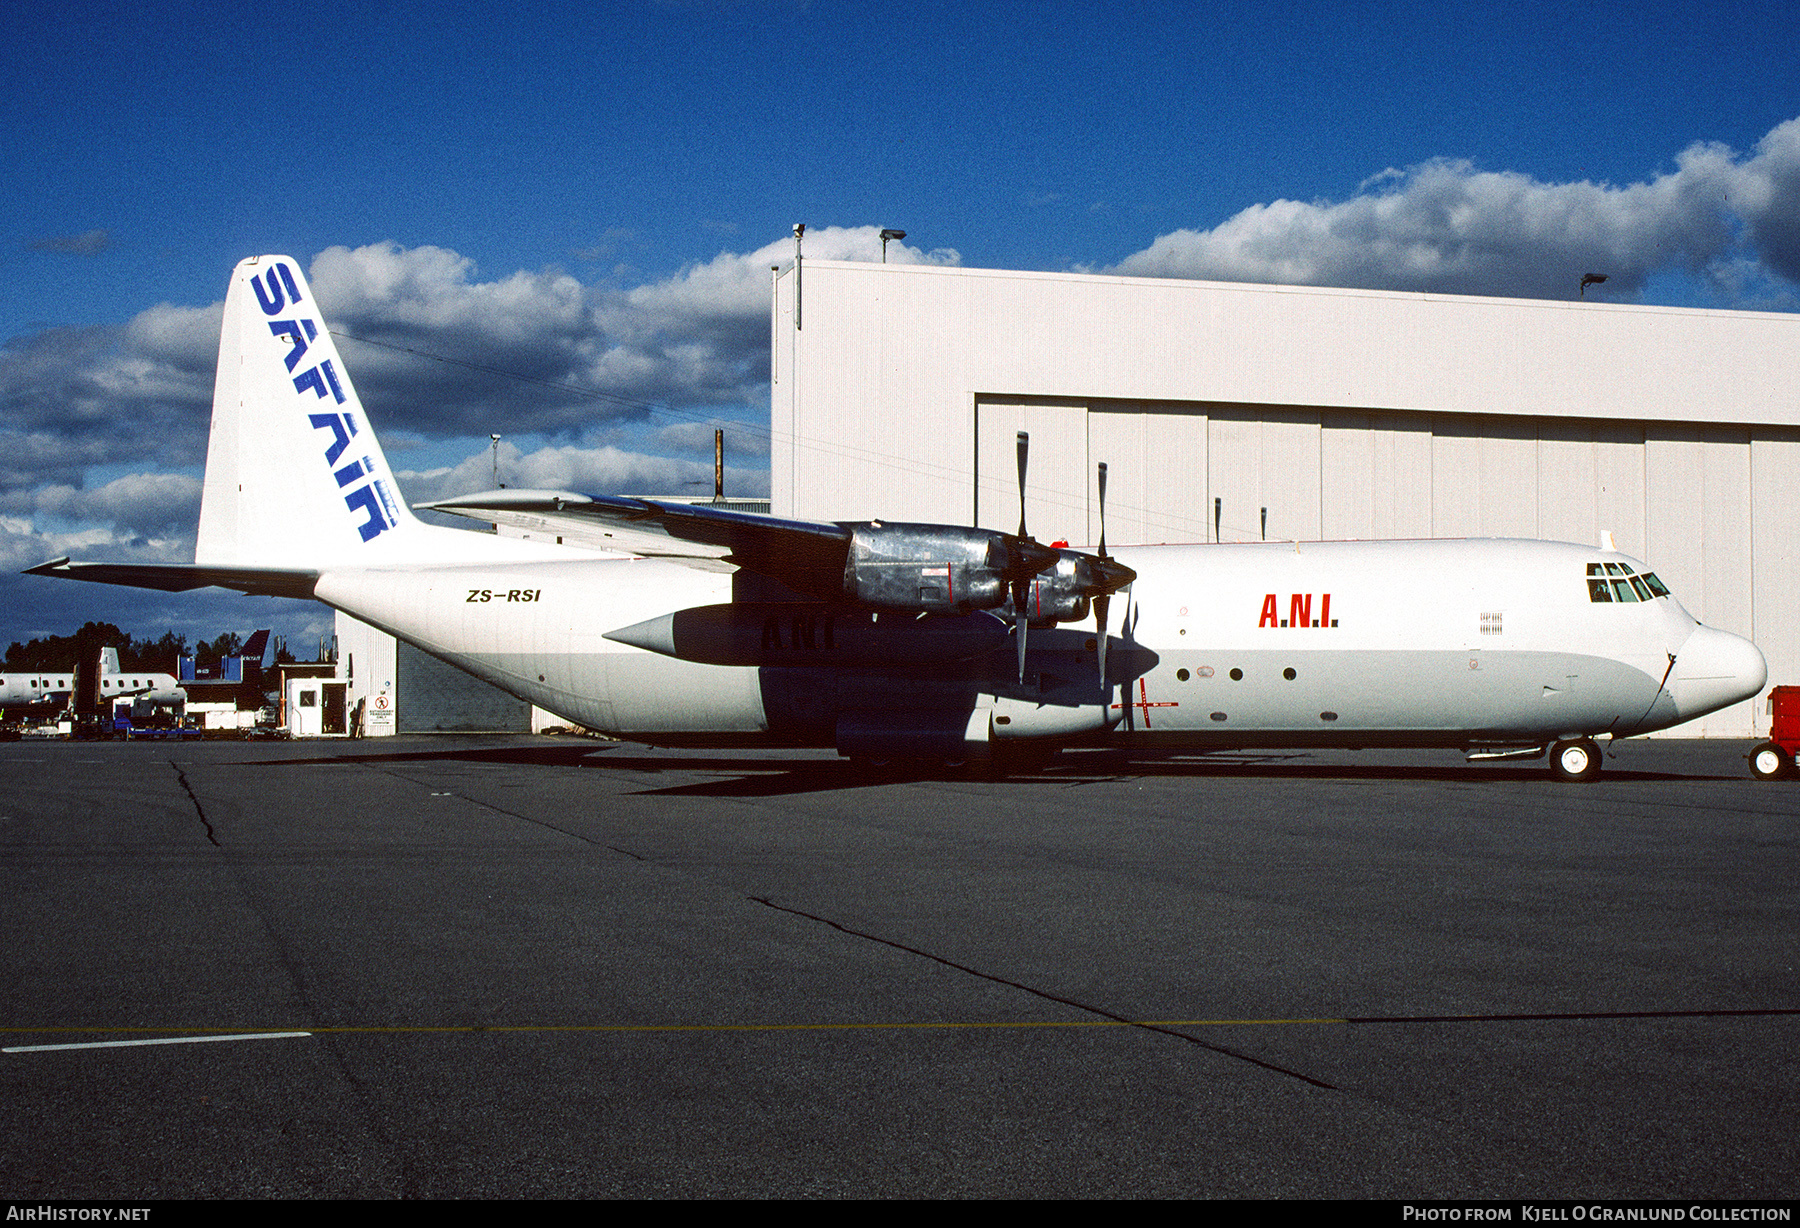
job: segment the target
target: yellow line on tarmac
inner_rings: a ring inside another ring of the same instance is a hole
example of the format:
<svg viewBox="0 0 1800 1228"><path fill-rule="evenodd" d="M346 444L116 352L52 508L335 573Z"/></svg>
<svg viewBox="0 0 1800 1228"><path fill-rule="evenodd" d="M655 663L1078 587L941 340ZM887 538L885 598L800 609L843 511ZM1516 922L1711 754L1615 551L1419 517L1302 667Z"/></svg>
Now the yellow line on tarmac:
<svg viewBox="0 0 1800 1228"><path fill-rule="evenodd" d="M377 1025L309 1026L304 1031L315 1034L619 1033L839 1031L874 1030L1075 1029L1139 1027L1248 1027L1343 1024L1349 1021L1341 1018L1296 1018L1290 1019L1081 1020L1065 1021L869 1022L737 1024L491 1025ZM242 1028L164 1028L87 1026L83 1027L24 1027L0 1028L0 1033L118 1035L178 1032L183 1037L227 1038L301 1034L296 1032L254 1033ZM178 1043L178 1037L160 1041L97 1042L115 1044ZM36 1049L68 1046L29 1046ZM3 1051L23 1051L23 1047Z"/></svg>

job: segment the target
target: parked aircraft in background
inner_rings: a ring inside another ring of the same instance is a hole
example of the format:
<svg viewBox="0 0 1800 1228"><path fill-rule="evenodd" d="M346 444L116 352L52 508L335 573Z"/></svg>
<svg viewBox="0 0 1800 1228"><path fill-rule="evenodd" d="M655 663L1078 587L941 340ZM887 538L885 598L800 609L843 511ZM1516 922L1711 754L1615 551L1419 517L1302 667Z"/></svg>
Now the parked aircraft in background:
<svg viewBox="0 0 1800 1228"><path fill-rule="evenodd" d="M556 491L498 490L427 506L560 538L560 544L426 526L398 501L396 484L309 291L292 258L266 255L238 265L227 296L196 564L140 565L49 561L31 572L177 591L210 585L321 600L569 720L625 737L660 743L825 744L853 757L960 756L1007 744L1047 746L1112 737L1211 747L1447 747L1489 757L1550 753L1551 770L1564 779L1590 779L1601 766L1596 740L1664 729L1758 694L1767 678L1763 656L1750 641L1697 623L1651 571L1615 551L1562 543L1504 540L1136 546L1088 551L1040 545L1021 522L1017 533L928 524L794 521L649 500Z"/></svg>
<svg viewBox="0 0 1800 1228"><path fill-rule="evenodd" d="M171 674L143 671L121 671L116 648L106 647L100 651L99 697L103 702L123 698L141 698L154 703L168 705L184 702L187 696Z"/></svg>
<svg viewBox="0 0 1800 1228"><path fill-rule="evenodd" d="M122 698L145 698L158 703L176 703L186 698L175 678L169 674L143 670L121 671L116 648L104 647L97 656L99 695L103 700ZM0 675L0 707L50 706L66 707L73 692L77 678L76 670L11 673Z"/></svg>
<svg viewBox="0 0 1800 1228"><path fill-rule="evenodd" d="M0 707L6 708L47 705L61 698L65 703L72 686L74 675L72 671L34 671L0 675Z"/></svg>

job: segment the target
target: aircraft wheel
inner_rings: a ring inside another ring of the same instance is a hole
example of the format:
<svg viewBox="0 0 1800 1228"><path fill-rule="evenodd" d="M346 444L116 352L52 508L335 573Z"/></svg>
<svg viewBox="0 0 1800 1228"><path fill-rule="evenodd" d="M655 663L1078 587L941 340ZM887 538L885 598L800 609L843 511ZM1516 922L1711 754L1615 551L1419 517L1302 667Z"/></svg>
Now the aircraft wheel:
<svg viewBox="0 0 1800 1228"><path fill-rule="evenodd" d="M1777 780L1789 773L1793 766L1789 757L1781 747L1771 742L1765 742L1754 747L1748 758L1751 773L1757 780L1770 781Z"/></svg>
<svg viewBox="0 0 1800 1228"><path fill-rule="evenodd" d="M1552 749L1550 755L1551 770L1556 779L1569 782L1587 782L1597 778L1601 769L1601 753L1595 742L1587 737L1557 743Z"/></svg>

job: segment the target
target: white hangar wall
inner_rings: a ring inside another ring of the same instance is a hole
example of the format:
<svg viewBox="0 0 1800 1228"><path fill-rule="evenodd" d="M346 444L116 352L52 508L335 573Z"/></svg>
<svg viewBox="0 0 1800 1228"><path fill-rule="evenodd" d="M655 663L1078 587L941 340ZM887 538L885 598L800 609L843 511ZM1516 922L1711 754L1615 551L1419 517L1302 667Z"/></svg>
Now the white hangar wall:
<svg viewBox="0 0 1800 1228"><path fill-rule="evenodd" d="M773 513L823 519L888 518L1017 527L1015 431L1031 432L1030 527L1038 539L1092 543L1098 533L1094 462L1109 463L1108 542L1502 536L1593 542L1610 530L1621 550L1649 562L1700 620L1754 638L1770 660L1771 684L1800 682L1800 609L1792 591L1800 532L1800 316L1108 277L805 261L800 278L800 328L791 268L775 277L772 343ZM1760 699L1705 719L1698 731L1711 736L1756 736L1768 725Z"/></svg>

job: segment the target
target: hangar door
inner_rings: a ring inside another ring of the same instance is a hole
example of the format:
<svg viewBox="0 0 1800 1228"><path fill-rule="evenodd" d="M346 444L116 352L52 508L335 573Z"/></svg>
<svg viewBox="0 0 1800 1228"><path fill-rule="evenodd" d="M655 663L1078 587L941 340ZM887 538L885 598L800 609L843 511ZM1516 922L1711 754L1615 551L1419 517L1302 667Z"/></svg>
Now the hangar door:
<svg viewBox="0 0 1800 1228"><path fill-rule="evenodd" d="M993 397L976 400L976 524L1010 531L1018 525L1016 434L1023 429L1031 436L1026 502L1028 527L1038 540L1093 544L1100 532L1096 472L1099 461L1108 464L1108 543L1130 544L1320 538L1320 426L1317 412L1202 404L1101 401L1083 402Z"/></svg>

